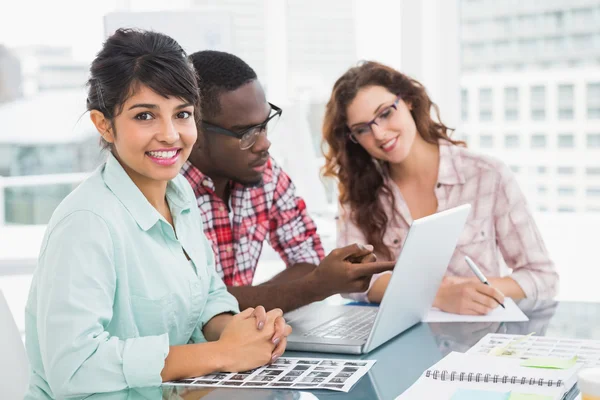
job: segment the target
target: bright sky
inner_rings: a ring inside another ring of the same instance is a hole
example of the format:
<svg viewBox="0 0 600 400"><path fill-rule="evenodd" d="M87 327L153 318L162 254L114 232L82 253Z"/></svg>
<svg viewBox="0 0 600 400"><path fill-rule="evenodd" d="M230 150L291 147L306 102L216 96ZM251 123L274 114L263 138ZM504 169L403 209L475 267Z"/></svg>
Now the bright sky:
<svg viewBox="0 0 600 400"><path fill-rule="evenodd" d="M137 11L161 10L165 8L165 3L171 11L191 4L190 0L112 0L9 0L2 3L0 15L0 43L10 47L38 44L72 46L75 59L82 61L91 61L96 53L100 48L104 38L103 27L103 18L105 14L115 11L120 11L130 9Z"/></svg>

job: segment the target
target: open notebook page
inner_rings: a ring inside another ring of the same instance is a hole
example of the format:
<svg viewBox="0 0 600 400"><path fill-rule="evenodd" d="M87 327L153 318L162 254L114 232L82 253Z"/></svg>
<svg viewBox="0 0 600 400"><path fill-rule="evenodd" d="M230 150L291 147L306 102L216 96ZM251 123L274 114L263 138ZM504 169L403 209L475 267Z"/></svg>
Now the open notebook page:
<svg viewBox="0 0 600 400"><path fill-rule="evenodd" d="M448 313L442 311L436 308L431 309L423 320L423 322L516 322L529 321L528 317L524 314L513 300L507 297L504 303L505 309L499 306L497 307L487 315L464 315Z"/></svg>
<svg viewBox="0 0 600 400"><path fill-rule="evenodd" d="M457 389L464 388L497 392L516 392L526 394L534 394L550 396L555 399L562 399L576 382L576 373L581 366L577 365L567 370L557 370L522 367L520 364L522 360L516 359L452 352L429 369L430 376L425 372L414 385L396 399L403 400L431 399L442 400L450 400ZM548 380L565 382L560 386L547 386ZM449 377L452 372L457 372L455 381L451 381ZM514 376L518 378L517 383L513 384L509 380ZM460 373L464 373L465 381L459 381ZM441 371L446 371L445 380L441 379ZM499 378L498 383L494 383L493 378L496 374ZM527 378L525 384L521 384L521 377ZM502 384L502 377L507 376L507 382ZM547 384L541 386L538 384L541 379ZM478 373L481 381L476 382L475 378ZM471 372L472 382L466 379ZM488 382L484 382L484 377L488 373Z"/></svg>

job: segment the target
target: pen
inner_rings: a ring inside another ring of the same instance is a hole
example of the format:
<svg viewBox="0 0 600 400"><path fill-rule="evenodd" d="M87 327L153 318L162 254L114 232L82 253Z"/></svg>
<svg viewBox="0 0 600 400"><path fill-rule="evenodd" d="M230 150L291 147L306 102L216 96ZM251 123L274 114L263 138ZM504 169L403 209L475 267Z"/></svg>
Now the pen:
<svg viewBox="0 0 600 400"><path fill-rule="evenodd" d="M465 259L468 265L473 272L482 283L491 287L491 286L487 280L487 278L485 277L477 266L471 258L465 255ZM498 304L504 308L506 307L496 299L494 297L494 299Z"/></svg>

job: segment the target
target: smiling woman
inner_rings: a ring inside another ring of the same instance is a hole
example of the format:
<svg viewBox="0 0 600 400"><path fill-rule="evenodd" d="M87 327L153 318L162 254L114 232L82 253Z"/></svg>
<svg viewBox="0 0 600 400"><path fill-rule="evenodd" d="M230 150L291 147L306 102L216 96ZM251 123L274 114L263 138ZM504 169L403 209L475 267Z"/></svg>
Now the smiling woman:
<svg viewBox="0 0 600 400"><path fill-rule="evenodd" d="M203 233L202 222L192 189L178 171L189 155L197 136L196 119L200 100L194 72L180 46L172 38L155 32L118 30L105 44L92 64L87 103L91 118L109 152L107 161L69 195L56 209L47 227L25 312L26 345L31 367L31 379L27 399L64 398L145 386L158 386L164 381L224 371L242 371L258 367L282 355L291 328L285 324L281 310L266 312L262 306L239 313L238 304L216 273L212 249Z"/></svg>
<svg viewBox="0 0 600 400"><path fill-rule="evenodd" d="M471 204L473 210L448 267L447 275L437 294L434 305L445 311L464 314L487 314L507 297L516 298L548 298L557 295L558 275L514 175L502 161L469 151L463 142L453 140L450 135L453 131L440 121L438 109L421 83L385 65L368 61L350 69L339 78L335 84L326 110L323 129L324 141L327 145L325 174L339 180L339 199L341 210L338 222L338 247L356 242L372 244L379 259L398 259L413 220L464 204ZM389 282L390 274L374 276L367 292L353 294L356 299L380 302ZM465 256L473 258L493 286L484 285L475 277L465 261ZM507 277L503 270L504 261L513 272ZM430 243L434 250L437 243Z"/></svg>
<svg viewBox="0 0 600 400"><path fill-rule="evenodd" d="M91 110L91 117L108 148L142 192L151 196L154 187L160 188L159 193L163 191L167 181L175 177L188 157L197 136L196 123L194 119L194 100L177 97L173 94L160 94L151 89L149 85L135 82L135 88L123 104L121 112L110 120L99 110ZM147 198L152 204L159 205L161 198Z"/></svg>

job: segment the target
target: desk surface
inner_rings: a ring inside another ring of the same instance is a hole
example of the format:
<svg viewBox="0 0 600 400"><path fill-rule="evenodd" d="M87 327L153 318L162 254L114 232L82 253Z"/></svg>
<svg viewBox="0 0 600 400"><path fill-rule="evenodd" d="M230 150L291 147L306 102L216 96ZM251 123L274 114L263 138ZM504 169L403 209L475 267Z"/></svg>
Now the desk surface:
<svg viewBox="0 0 600 400"><path fill-rule="evenodd" d="M394 399L416 381L424 370L438 361L451 351L466 351L488 333L527 334L531 332L544 336L570 337L582 339L600 338L600 303L590 303L539 301L535 302L524 300L519 305L531 321L514 323L420 323L369 354L360 356L308 353L286 352L285 356L306 357L366 359L378 360L371 371L358 382L349 393L322 391L261 390L235 389L189 389L165 387L131 390L116 393L96 394L85 399L120 400L164 399L173 400L194 400L202 398L208 400L243 399L251 400L266 399L272 400L294 399L299 400L324 399Z"/></svg>

